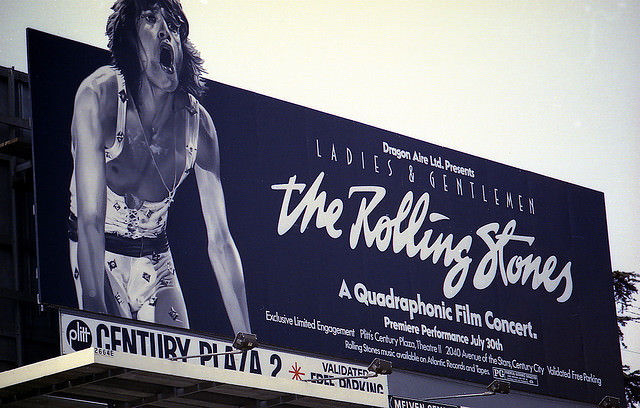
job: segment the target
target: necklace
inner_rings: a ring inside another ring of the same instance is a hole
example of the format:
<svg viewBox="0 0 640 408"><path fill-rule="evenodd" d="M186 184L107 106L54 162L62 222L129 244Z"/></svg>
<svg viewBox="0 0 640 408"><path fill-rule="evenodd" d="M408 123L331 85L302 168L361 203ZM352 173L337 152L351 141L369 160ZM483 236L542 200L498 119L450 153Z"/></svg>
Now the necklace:
<svg viewBox="0 0 640 408"><path fill-rule="evenodd" d="M171 202L173 202L176 189L177 177L177 166L176 162L177 158L177 143L175 134L173 138L174 143L173 172L173 181L170 188L165 181L161 171L155 158L154 153L141 118L140 113L134 101L133 104L147 148L151 157L152 163L159 177L161 182L168 194L167 199ZM164 121L156 131L154 127L150 128L155 136L164 125Z"/></svg>

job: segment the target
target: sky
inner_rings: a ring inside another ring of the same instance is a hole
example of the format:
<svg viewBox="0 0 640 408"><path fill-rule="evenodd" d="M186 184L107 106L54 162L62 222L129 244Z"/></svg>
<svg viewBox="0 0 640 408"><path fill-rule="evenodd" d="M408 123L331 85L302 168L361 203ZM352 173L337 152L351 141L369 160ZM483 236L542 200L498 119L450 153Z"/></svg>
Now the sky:
<svg viewBox="0 0 640 408"><path fill-rule="evenodd" d="M394 1L371 0L335 1L181 0L190 22L190 37L203 56L209 79L239 87L519 168L604 192L613 269L640 272L640 26L640 1L591 0L463 1L448 0ZM30 27L106 49L104 27L112 0L0 0L0 65L27 72L25 28ZM631 325L626 331L627 350L623 350L623 360L640 369L640 325Z"/></svg>

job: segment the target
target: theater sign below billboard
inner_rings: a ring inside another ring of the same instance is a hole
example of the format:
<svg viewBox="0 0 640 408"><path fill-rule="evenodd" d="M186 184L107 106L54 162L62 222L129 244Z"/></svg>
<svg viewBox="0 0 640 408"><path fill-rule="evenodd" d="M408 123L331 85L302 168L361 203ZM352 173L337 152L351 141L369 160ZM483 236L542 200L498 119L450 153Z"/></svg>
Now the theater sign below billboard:
<svg viewBox="0 0 640 408"><path fill-rule="evenodd" d="M607 395L622 396L621 361L618 343L604 203L602 193L212 81L207 81L208 90L200 101L215 123L219 145L221 178L229 228L241 258L251 329L264 344L366 363L377 357L393 361L394 367L486 384L497 378L511 382L512 389L595 403ZM34 121L34 144L41 295L44 303L78 308L68 250L69 188L72 171L70 131L75 91L84 78L109 60L106 51L30 30L29 45ZM199 196L195 177L189 175L175 195L168 220L167 234L191 329L229 337L234 335L210 261L201 204L209 199Z"/></svg>

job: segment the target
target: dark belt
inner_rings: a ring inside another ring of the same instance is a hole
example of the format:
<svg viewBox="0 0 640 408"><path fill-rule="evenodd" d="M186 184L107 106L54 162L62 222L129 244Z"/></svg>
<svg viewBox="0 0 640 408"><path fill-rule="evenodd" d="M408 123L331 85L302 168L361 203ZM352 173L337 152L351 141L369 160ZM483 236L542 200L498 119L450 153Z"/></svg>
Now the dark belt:
<svg viewBox="0 0 640 408"><path fill-rule="evenodd" d="M117 254L133 257L149 256L155 254L166 252L170 248L165 230L162 230L157 237L150 238L146 237L136 238L132 238L124 237L114 233L105 233L105 250ZM78 242L78 222L75 214L71 214L69 218L69 239L74 242Z"/></svg>

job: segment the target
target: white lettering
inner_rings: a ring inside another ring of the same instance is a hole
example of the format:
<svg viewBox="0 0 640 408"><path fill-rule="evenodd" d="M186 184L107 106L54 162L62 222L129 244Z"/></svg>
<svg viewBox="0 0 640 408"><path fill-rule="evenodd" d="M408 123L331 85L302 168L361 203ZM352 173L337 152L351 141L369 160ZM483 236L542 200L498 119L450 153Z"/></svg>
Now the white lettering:
<svg viewBox="0 0 640 408"><path fill-rule="evenodd" d="M358 212L349 232L349 247L354 250L362 240L368 248L375 246L381 253L391 249L396 253L404 252L410 258L418 256L423 261L430 259L434 265L440 262L448 269L443 282L443 295L450 299L457 295L465 285L472 260L469 254L473 240L472 235L466 235L457 241L452 233L435 232L433 228L422 229L427 221L432 225L451 220L447 215L429 211L430 195L426 191L414 202L413 191L407 191L398 206L396 214L390 214L377 208L386 196L386 188L379 186L351 186L348 192L348 199L361 194ZM563 268L557 273L558 259L552 255L543 260L541 256L530 254L523 256L516 254L505 260L504 249L508 245L522 241L532 247L535 237L515 234L516 220L509 220L500 231L500 224L496 222L487 223L476 230L476 234L486 245L487 251L477 264L473 278L473 286L480 291L493 283L498 272L505 286L530 284L533 290L543 287L549 294L561 288L563 292L555 299L560 303L566 302L571 296L573 287L570 261L565 263ZM336 225L343 212L344 205L342 199L336 198L327 204L327 193L319 188L325 175L322 171L305 193L306 184L296 182L296 175L291 176L287 184L273 184L271 189L284 191L277 229L279 236L287 233L297 222L303 234L314 217L316 228L325 229L330 238L338 239L343 233ZM350 299L351 295L343 282L339 295ZM408 300L403 308L416 314L415 304ZM356 299L361 302L361 294L356 286L354 290ZM506 200L508 206L513 208L513 202L509 193ZM366 298L367 302L373 304L380 303L377 299ZM518 196L518 209L522 212L521 196ZM431 184L435 185L433 171L429 176ZM534 213L533 200L530 199L530 213ZM482 185L482 197L486 202L485 189ZM497 189L494 189L494 198L497 204ZM386 300L383 294L381 302ZM445 177L442 184L446 185Z"/></svg>

